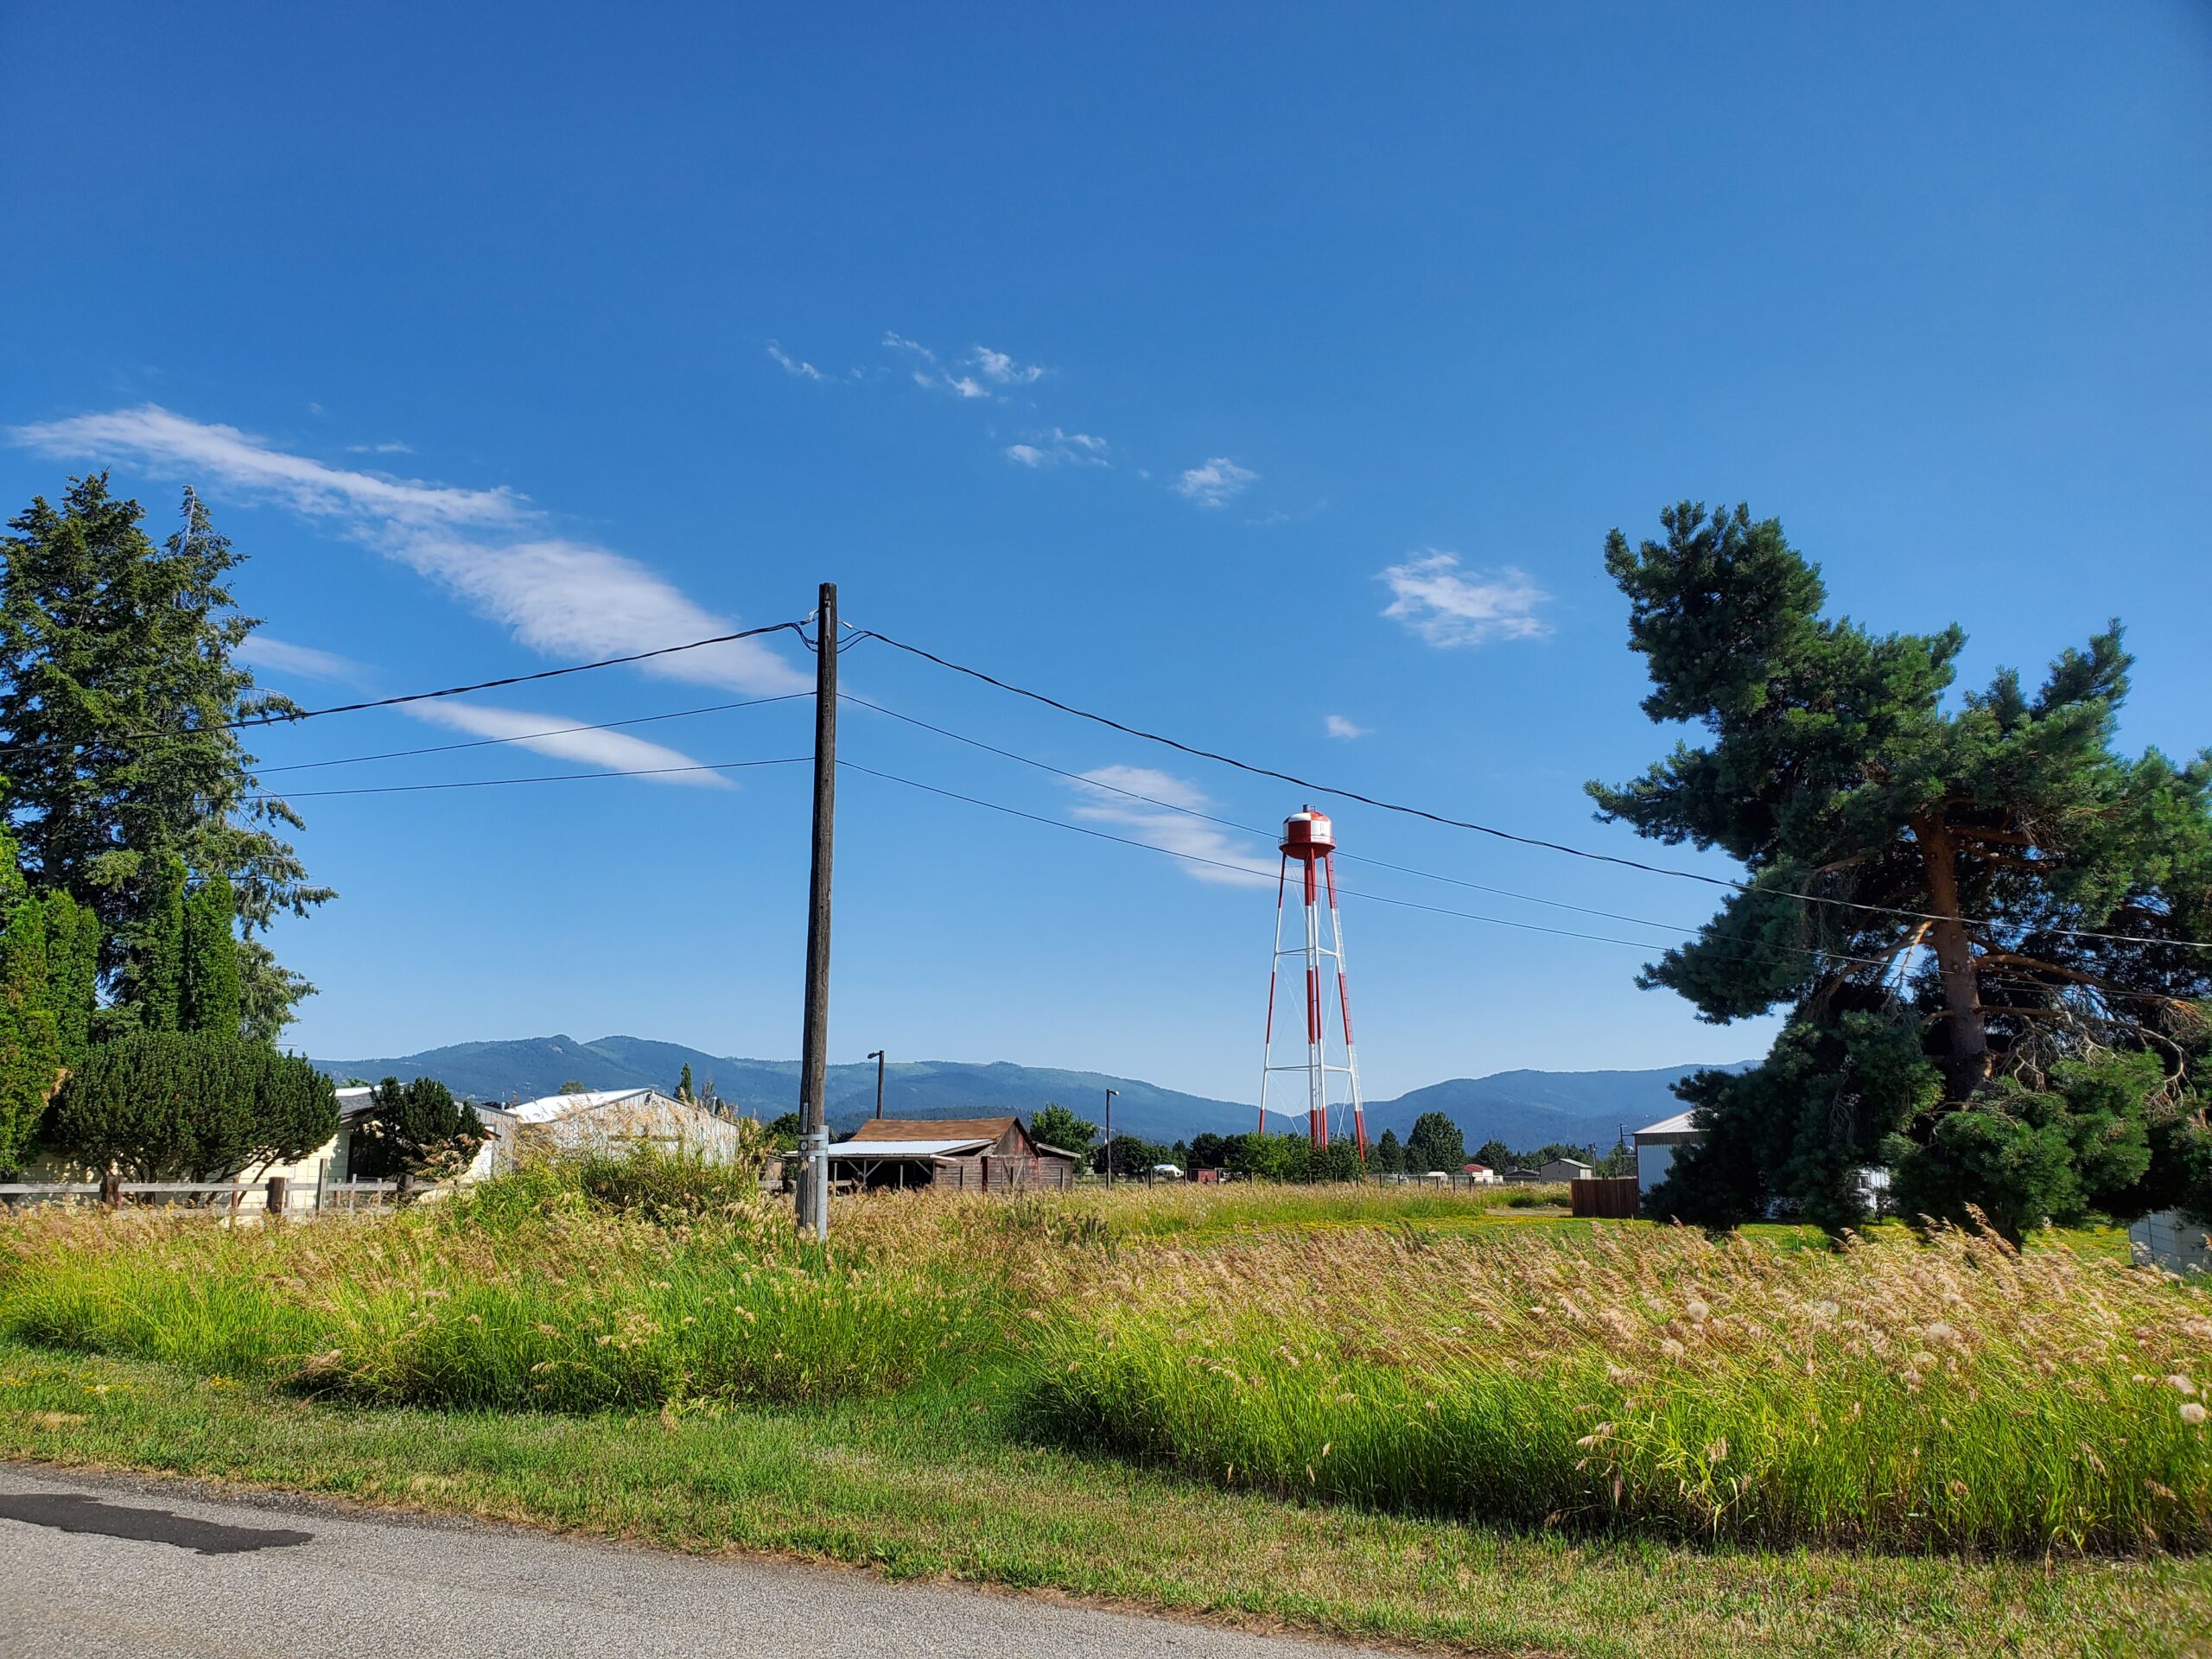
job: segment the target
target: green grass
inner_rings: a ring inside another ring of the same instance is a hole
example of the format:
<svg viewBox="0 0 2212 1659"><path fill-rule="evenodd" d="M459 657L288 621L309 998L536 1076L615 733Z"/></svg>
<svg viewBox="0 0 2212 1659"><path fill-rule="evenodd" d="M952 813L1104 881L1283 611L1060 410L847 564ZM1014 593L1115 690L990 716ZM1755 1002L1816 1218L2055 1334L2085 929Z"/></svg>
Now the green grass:
<svg viewBox="0 0 2212 1659"><path fill-rule="evenodd" d="M818 1400L908 1387L937 1365L991 1346L1003 1316L1001 1288L944 1250L914 1249L902 1234L823 1248L796 1240L787 1222L671 1159L664 1169L613 1173L598 1163L531 1169L461 1199L394 1218L233 1230L202 1222L79 1214L34 1224L0 1281L0 1329L52 1346L144 1358L365 1401L559 1411L653 1407L672 1401Z"/></svg>
<svg viewBox="0 0 2212 1659"><path fill-rule="evenodd" d="M880 1199L839 1206L831 1250L795 1242L785 1216L693 1166L548 1166L403 1216L253 1230L130 1215L38 1216L0 1229L0 1453L207 1474L640 1538L688 1549L765 1548L1360 1636L1517 1653L2192 1652L2212 1629L2212 1567L2197 1554L2212 1514L2212 1465L2190 1389L2212 1371L2212 1305L2198 1292L2122 1269L2110 1238L2047 1238L2021 1256L1990 1242L1887 1230L1844 1253L1800 1230L1765 1229L1723 1247L1678 1230L1573 1221L1423 1188L1167 1190L1030 1201Z"/></svg>
<svg viewBox="0 0 2212 1659"><path fill-rule="evenodd" d="M1614 1225L1587 1230L1395 1230L1258 1236L1226 1247L1130 1255L1109 1280L1084 1285L1038 1321L1039 1401L1060 1432L1231 1485L1392 1510L1688 1538L2018 1552L2203 1546L2212 1541L2212 1438L2202 1392L2212 1385L2212 1307L2202 1294L2063 1247L2018 1254L1996 1239L1946 1233L1924 1244L1900 1229L1835 1252Z"/></svg>
<svg viewBox="0 0 2212 1659"><path fill-rule="evenodd" d="M1468 1524L1282 1501L1035 1442L1024 1432L1022 1376L993 1364L889 1396L804 1407L689 1408L664 1414L518 1414L340 1404L150 1363L63 1353L0 1338L0 1454L62 1464L155 1470L624 1538L694 1552L765 1551L862 1566L894 1578L944 1578L1057 1592L1234 1622L1477 1652L1700 1659L1704 1656L2176 1656L2202 1652L2212 1624L2212 1560L2192 1556L2021 1560L1853 1552L1699 1548Z"/></svg>

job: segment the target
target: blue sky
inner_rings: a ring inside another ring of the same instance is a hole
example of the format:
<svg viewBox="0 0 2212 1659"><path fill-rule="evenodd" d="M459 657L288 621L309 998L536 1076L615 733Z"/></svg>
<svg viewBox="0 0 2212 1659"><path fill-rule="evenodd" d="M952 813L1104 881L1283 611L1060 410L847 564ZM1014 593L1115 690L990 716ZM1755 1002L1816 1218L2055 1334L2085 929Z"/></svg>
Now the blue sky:
<svg viewBox="0 0 2212 1659"><path fill-rule="evenodd" d="M2206 743L2212 462L2212 18L2196 4L2069 7L784 9L10 7L0 21L13 86L0 180L13 254L0 268L0 495L11 511L98 462L168 529L188 480L251 556L238 588L266 624L262 677L311 705L516 672L803 614L834 578L849 618L1122 717L1296 772L1605 851L1649 850L1589 818L1581 781L1626 777L1661 752L1599 546L1680 497L1747 500L1823 564L1836 607L1879 628L1968 627L1967 677L2045 660L2118 613L2141 658L2125 741L2190 753ZM798 756L808 747L808 703L798 699L523 744L267 774L307 815L302 850L341 898L275 941L320 986L293 1039L336 1058L509 1034L631 1033L762 1057L796 1053L805 866L805 768L347 797L313 791ZM851 773L842 782L832 1052L1096 1066L1230 1098L1254 1094L1273 899L1262 884ZM1668 925L1643 927L1355 865L1344 916L1369 1092L1515 1066L1630 1066L1748 1057L1768 1028L1713 1029L1631 980L1645 952L1386 906L1385 898L1656 942L1707 914L1709 892L1342 806L1348 852ZM804 683L802 655L780 643L266 734L256 748L270 768L778 696ZM1022 705L870 644L843 659L855 692L1036 759L1232 820L1267 827L1298 795ZM846 753L861 764L1052 819L1243 863L1267 843L851 710Z"/></svg>

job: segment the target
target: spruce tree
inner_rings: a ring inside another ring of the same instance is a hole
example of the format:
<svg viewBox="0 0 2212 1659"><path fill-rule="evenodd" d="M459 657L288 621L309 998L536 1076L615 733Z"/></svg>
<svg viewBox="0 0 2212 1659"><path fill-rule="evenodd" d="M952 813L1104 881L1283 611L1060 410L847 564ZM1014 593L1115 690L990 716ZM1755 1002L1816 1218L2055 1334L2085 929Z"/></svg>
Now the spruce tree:
<svg viewBox="0 0 2212 1659"><path fill-rule="evenodd" d="M182 1029L238 1035L241 1028L241 984L239 957L232 932L237 912L234 892L228 880L218 873L184 901L179 1021Z"/></svg>
<svg viewBox="0 0 2212 1659"><path fill-rule="evenodd" d="M2212 954L2181 943L2212 938L2212 757L2178 765L2153 749L2131 760L2112 744L2130 665L2117 622L2059 656L2033 693L2008 669L1981 690L1951 697L1963 631L1882 634L1827 614L1820 571L1789 544L1778 523L1686 502L1661 513L1664 541L1607 538L1606 567L1630 601L1630 642L1647 660L1653 687L1643 707L1656 722L1695 722L1705 733L1627 784L1588 785L1600 815L1660 841L1722 851L1744 866L1744 881L1699 935L1646 969L1642 984L1672 988L1716 1023L1786 1009L1790 1020L1764 1065L1744 1074L1701 1072L1679 1086L1708 1133L1653 1196L1662 1213L1723 1225L1783 1206L1835 1228L1864 1213L1858 1170L1879 1162L1931 1159L1956 1176L1948 1187L1923 1170L1923 1189L1983 1193L1991 1213L2020 1209L1993 1186L2007 1160L1971 1153L1971 1127L1946 1122L1971 1103L2018 1128L2066 1108L2053 1091L2062 1063L2109 1051L2159 1055L2161 1083L2132 1108L2145 1122L2185 1096L2197 1002L2212 995Z"/></svg>
<svg viewBox="0 0 2212 1659"><path fill-rule="evenodd" d="M277 964L257 934L282 910L302 915L332 895L309 883L297 855L279 832L302 822L284 802L261 791L235 723L292 713L289 702L261 694L232 655L257 624L238 611L226 582L242 557L189 495L186 525L160 545L144 533L138 503L114 497L104 473L73 480L57 505L37 497L0 538L0 742L10 749L0 812L17 834L33 891L66 891L96 911L101 923L103 982L126 1001L137 1001L139 970L162 950L175 860L203 879L219 874L231 880L247 936L240 957L248 1020L272 1037L310 986ZM175 1028L157 967L152 1029Z"/></svg>
<svg viewBox="0 0 2212 1659"><path fill-rule="evenodd" d="M1370 1167L1379 1174L1394 1174L1404 1173L1406 1161L1405 1152L1394 1129L1385 1129L1376 1144L1370 1162Z"/></svg>
<svg viewBox="0 0 2212 1659"><path fill-rule="evenodd" d="M173 1031L183 1028L187 941L187 873L181 859L171 853L161 859L151 894L138 927L136 955L127 966L125 989L127 1002L136 1010L137 1027L149 1031Z"/></svg>

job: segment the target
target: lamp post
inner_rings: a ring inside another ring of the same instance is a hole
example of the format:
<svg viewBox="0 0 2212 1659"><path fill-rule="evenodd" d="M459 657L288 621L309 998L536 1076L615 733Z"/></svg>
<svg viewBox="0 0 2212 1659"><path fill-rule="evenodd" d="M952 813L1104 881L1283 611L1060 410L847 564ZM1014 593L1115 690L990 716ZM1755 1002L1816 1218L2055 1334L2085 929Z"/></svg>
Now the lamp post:
<svg viewBox="0 0 2212 1659"><path fill-rule="evenodd" d="M878 1061L878 1074L876 1086L875 1118L880 1121L883 1116L883 1106L885 1055L883 1051L870 1052L868 1057Z"/></svg>
<svg viewBox="0 0 2212 1659"><path fill-rule="evenodd" d="M1114 1173L1113 1137L1111 1116L1113 1101L1119 1090L1109 1088L1105 1091L1105 1168L1106 1184L1109 1191L1113 1184Z"/></svg>

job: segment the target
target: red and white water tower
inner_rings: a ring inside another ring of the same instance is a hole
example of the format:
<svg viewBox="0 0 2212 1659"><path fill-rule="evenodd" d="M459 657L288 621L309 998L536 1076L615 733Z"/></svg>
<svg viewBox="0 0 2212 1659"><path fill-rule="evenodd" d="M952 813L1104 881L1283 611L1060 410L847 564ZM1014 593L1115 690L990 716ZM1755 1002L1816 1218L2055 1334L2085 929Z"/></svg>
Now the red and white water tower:
<svg viewBox="0 0 2212 1659"><path fill-rule="evenodd" d="M1367 1152L1362 1096L1352 1032L1342 931L1333 869L1335 839L1330 817L1308 807L1286 819L1281 840L1274 953L1270 974L1259 1125L1264 1135L1271 1078L1276 1072L1306 1072L1309 1133L1314 1147L1326 1147L1331 1138L1330 1077L1344 1078L1346 1097L1335 1103L1341 1133L1343 1111L1349 1108L1351 1131L1363 1162ZM1302 1062L1278 1065L1273 1061L1273 1020L1280 966L1287 956L1304 958L1306 1055ZM1282 938L1288 867L1294 859L1302 868L1304 943L1285 950ZM1342 1046L1342 1065L1329 1064L1324 961L1335 978ZM1319 898L1325 889L1328 912L1328 943L1324 944Z"/></svg>

